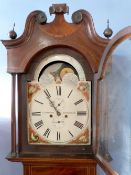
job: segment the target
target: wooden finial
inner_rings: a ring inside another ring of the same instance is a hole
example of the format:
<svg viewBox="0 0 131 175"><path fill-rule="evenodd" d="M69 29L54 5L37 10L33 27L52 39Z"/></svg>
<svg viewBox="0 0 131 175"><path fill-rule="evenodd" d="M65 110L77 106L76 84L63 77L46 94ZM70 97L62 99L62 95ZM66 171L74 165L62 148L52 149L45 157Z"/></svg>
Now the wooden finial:
<svg viewBox="0 0 131 175"><path fill-rule="evenodd" d="M69 7L65 4L52 4L52 5L49 9L50 15L55 14L66 14L67 13L68 15L69 11Z"/></svg>

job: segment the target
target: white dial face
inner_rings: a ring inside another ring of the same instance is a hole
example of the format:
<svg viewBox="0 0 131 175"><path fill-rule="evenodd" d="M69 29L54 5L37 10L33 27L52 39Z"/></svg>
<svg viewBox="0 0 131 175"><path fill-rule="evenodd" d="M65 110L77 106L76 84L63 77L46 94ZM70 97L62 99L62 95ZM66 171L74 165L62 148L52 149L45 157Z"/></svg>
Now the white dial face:
<svg viewBox="0 0 131 175"><path fill-rule="evenodd" d="M86 98L79 88L78 87L71 84L64 83L58 84L54 83L49 85L44 86L40 86L39 90L34 94L31 100L29 107L29 122L31 127L33 131L33 136L34 140L38 138L39 138L39 142L41 142L51 144L72 144L78 142L82 144L90 144L90 100ZM85 141L80 142L81 139L85 139ZM90 84L90 82L87 83Z"/></svg>

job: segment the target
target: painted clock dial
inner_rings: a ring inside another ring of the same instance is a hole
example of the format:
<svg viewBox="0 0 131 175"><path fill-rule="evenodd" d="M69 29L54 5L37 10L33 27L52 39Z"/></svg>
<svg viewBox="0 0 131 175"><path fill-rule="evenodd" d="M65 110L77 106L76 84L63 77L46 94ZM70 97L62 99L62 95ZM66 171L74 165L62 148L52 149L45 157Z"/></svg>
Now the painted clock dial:
<svg viewBox="0 0 131 175"><path fill-rule="evenodd" d="M31 144L59 144L57 145L66 144L84 144L91 145L91 82L82 80L80 80L79 75L77 71L73 66L68 63L62 61L58 61L50 64L48 66L44 66L41 70L37 79L32 81L28 83L28 142Z"/></svg>

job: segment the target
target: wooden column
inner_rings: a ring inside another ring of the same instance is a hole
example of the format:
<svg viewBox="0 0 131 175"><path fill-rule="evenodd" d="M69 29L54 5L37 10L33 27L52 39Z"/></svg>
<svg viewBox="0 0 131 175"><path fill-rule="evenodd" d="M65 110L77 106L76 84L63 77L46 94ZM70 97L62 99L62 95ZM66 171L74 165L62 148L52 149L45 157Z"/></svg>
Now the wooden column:
<svg viewBox="0 0 131 175"><path fill-rule="evenodd" d="M16 74L12 74L12 85L11 100L11 153L15 155L16 153Z"/></svg>

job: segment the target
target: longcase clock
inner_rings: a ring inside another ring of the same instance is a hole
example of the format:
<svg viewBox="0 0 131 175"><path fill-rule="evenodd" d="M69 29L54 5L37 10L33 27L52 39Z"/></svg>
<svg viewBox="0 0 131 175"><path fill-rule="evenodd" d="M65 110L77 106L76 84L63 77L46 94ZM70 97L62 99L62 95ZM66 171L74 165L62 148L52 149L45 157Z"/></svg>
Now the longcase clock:
<svg viewBox="0 0 131 175"><path fill-rule="evenodd" d="M11 138L12 136L11 152L7 157L8 160L22 162L24 167L24 175L48 175L56 174L65 175L96 175L96 161L95 156L96 146L96 111L95 107L96 101L96 85L94 82L96 72L97 73L101 57L104 50L109 41L98 36L95 31L91 15L87 11L81 10L75 12L72 16L72 23L68 23L64 18L64 14L70 10L66 4L53 4L49 9L51 14L55 15L53 22L47 24L47 18L44 12L40 11L35 11L30 14L27 19L24 32L22 36L13 40L2 41L5 46L6 46L8 54L8 65L7 70L12 76L12 123ZM18 142L16 138L16 117L18 114ZM18 102L18 113L16 116L16 102ZM16 101L16 92L18 98Z"/></svg>

